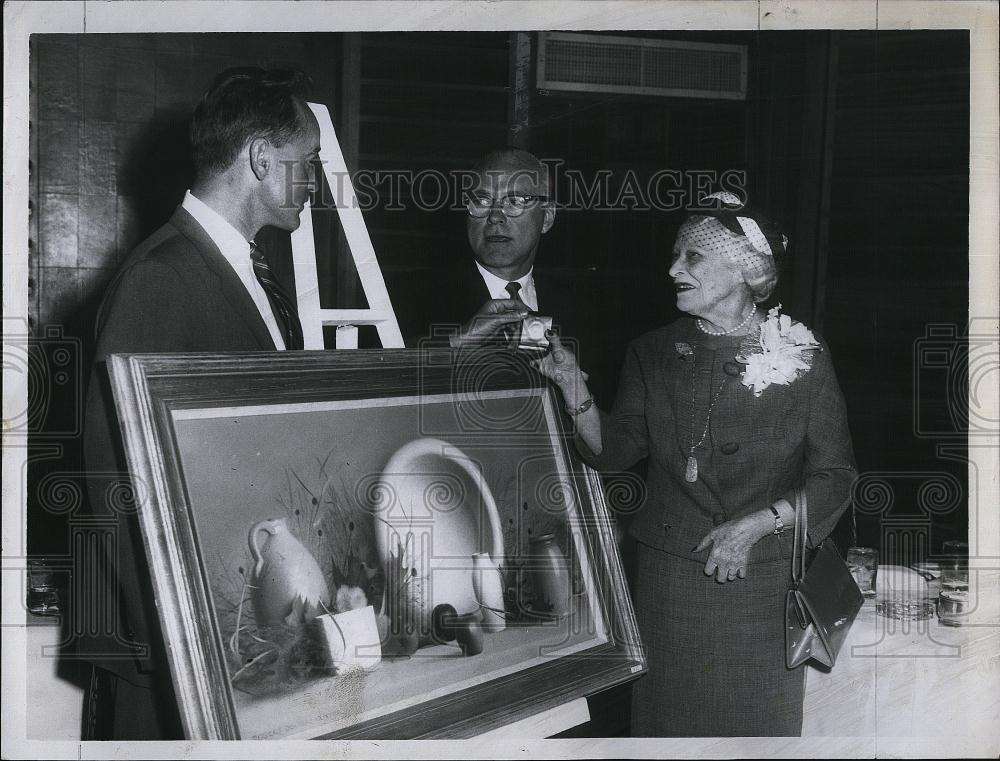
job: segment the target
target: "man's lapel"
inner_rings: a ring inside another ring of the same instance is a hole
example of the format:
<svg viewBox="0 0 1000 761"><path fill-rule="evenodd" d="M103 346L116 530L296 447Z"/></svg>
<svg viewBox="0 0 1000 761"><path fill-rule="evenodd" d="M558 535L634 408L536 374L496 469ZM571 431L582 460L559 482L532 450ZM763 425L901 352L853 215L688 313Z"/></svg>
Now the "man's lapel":
<svg viewBox="0 0 1000 761"><path fill-rule="evenodd" d="M539 313L547 316L556 317L556 315L552 314L554 295L557 294L559 289L553 287L550 275L544 270L539 270L537 267L533 269L532 276Z"/></svg>
<svg viewBox="0 0 1000 761"><path fill-rule="evenodd" d="M216 245L197 221L182 207L178 207L170 221L178 230L194 244L211 274L217 278L218 291L235 313L241 317L260 345L261 349L274 350L276 347L270 333L249 293L229 263L223 256Z"/></svg>
<svg viewBox="0 0 1000 761"><path fill-rule="evenodd" d="M585 325L589 324L588 317L593 317L598 305L579 300L584 298L579 289L564 277L559 277L558 273L544 268L540 269L536 267L533 272L533 276L539 313L552 318L561 337L580 342L584 340L583 332ZM574 351L593 351L591 347L574 346ZM585 355L580 359L587 359L590 365L589 357Z"/></svg>
<svg viewBox="0 0 1000 761"><path fill-rule="evenodd" d="M464 260L461 268L459 282L452 291L459 303L454 313L463 323L473 316L491 296L473 257Z"/></svg>

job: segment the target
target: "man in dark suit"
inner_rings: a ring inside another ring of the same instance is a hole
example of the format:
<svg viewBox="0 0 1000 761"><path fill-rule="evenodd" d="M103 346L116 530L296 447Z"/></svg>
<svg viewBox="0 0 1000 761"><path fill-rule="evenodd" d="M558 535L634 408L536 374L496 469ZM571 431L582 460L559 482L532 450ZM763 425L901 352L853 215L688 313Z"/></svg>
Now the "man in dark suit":
<svg viewBox="0 0 1000 761"><path fill-rule="evenodd" d="M95 739L183 739L172 690L135 513L142 508L141 499L122 504L115 499L128 476L105 363L108 354L135 352L213 352L302 349L302 334L293 303L279 286L252 240L265 225L293 231L314 183L314 165L320 148L318 124L303 100L308 81L302 72L238 69L222 73L196 108L189 130L197 177L173 217L130 255L106 293L98 318L98 339L86 406L85 447L89 497L94 514L110 522L115 538L110 554L106 587L76 609L76 616L89 622L93 635L79 640L78 647L95 665L88 710L105 717ZM95 625L102 608L114 616L112 625Z"/></svg>
<svg viewBox="0 0 1000 761"><path fill-rule="evenodd" d="M414 340L431 336L435 344L446 337L452 347L459 348L505 341L504 334L530 311L551 317L564 342L572 346L581 364L593 377L592 386L604 402L618 369L611 367L619 353L605 351L608 337L605 328L610 315L600 312L595 295L580 287L578 278L535 265L542 238L552 227L556 218L556 207L549 170L535 155L523 150L508 148L487 153L474 168L475 185L466 196L466 233L472 256L431 276L417 296L407 299L418 303L412 312L421 316L410 322Z"/></svg>
<svg viewBox="0 0 1000 761"><path fill-rule="evenodd" d="M533 269L540 239L554 224L556 209L550 200L547 169L536 157L526 151L507 149L488 153L474 169L478 181L466 198L467 217L466 221L467 237L473 256L455 267L434 275L425 304L428 309L423 326L460 326L449 334L451 346L458 347L475 345L501 338L503 329L525 317L527 312L538 308L538 298Z"/></svg>

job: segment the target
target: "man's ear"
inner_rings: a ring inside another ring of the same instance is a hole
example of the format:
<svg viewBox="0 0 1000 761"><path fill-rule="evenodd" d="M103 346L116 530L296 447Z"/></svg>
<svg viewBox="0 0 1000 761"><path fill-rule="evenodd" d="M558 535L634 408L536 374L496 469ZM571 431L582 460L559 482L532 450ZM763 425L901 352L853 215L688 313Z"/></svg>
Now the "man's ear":
<svg viewBox="0 0 1000 761"><path fill-rule="evenodd" d="M269 172L272 158L271 153L271 146L268 140L264 138L254 138L249 145L249 157L251 169L258 180L263 180Z"/></svg>
<svg viewBox="0 0 1000 761"><path fill-rule="evenodd" d="M556 209L554 205L546 205L544 208L543 224L541 230L542 234L547 233L554 223L556 213Z"/></svg>

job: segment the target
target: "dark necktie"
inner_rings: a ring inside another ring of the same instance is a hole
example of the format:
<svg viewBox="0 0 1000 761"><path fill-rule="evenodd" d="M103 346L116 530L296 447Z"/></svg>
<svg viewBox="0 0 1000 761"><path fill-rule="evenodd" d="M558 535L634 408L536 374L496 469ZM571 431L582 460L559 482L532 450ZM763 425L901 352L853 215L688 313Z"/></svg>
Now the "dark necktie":
<svg viewBox="0 0 1000 761"><path fill-rule="evenodd" d="M300 350L304 348L302 327L294 304L278 283L259 248L251 240L250 245L250 252L255 276L266 294L279 328L283 334L286 350Z"/></svg>
<svg viewBox="0 0 1000 761"><path fill-rule="evenodd" d="M505 289L510 295L511 299L524 303L519 294L521 289L521 284L516 281L511 281L506 284Z"/></svg>
<svg viewBox="0 0 1000 761"><path fill-rule="evenodd" d="M519 294L522 285L516 281L511 281L506 284L505 289L512 300L524 303ZM520 326L509 325L503 328L503 334L509 344L513 345L516 341L520 333Z"/></svg>

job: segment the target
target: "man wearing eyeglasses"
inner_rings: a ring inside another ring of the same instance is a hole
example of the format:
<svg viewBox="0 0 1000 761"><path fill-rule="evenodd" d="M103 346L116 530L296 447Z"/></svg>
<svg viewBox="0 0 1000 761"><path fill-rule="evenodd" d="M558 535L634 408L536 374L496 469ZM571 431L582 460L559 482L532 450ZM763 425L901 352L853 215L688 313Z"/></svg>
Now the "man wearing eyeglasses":
<svg viewBox="0 0 1000 761"><path fill-rule="evenodd" d="M533 154L517 149L505 149L486 154L475 169L477 183L466 195L466 230L473 257L436 278L432 303L427 305L431 326L461 326L449 335L451 346L459 348L504 340L504 330L514 326L532 311L547 311L547 293L540 294L534 275L534 264L541 238L554 224L556 209L551 201L547 168Z"/></svg>
<svg viewBox="0 0 1000 761"><path fill-rule="evenodd" d="M475 256L477 267L492 300L514 301L513 310L524 311L517 302L521 302L533 310L539 309L538 297L533 276L533 267L541 237L553 226L556 211L549 199L549 186L547 170L535 156L525 151L512 149L488 154L477 168L480 183L467 197L467 238ZM494 305L487 303L483 308L487 314L505 315L505 311L493 312Z"/></svg>
<svg viewBox="0 0 1000 761"><path fill-rule="evenodd" d="M591 378L591 388L600 402L611 403L623 353L613 321L616 316L596 307L603 297L592 278L577 278L578 273L545 267L544 254L538 258L543 236L552 228L556 218L554 191L548 168L533 153L509 147L486 154L469 174L464 201L466 236L471 254L416 281L402 284L394 301L410 345L439 345L445 342L458 349L512 345L513 339L535 333L532 319L519 334L518 325L532 312L551 319L564 344L570 345Z"/></svg>

